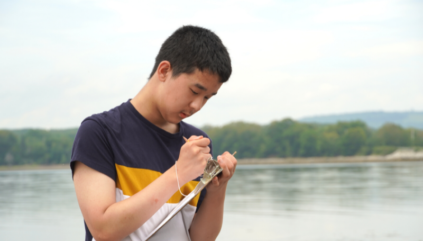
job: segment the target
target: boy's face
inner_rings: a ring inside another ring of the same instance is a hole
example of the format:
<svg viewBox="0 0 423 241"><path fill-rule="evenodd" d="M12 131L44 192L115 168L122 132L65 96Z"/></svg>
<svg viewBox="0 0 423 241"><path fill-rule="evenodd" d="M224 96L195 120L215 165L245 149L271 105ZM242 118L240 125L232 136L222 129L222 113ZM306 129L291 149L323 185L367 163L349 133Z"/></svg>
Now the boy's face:
<svg viewBox="0 0 423 241"><path fill-rule="evenodd" d="M183 73L175 77L170 76L163 84L164 89L164 94L159 103L159 110L164 119L168 122L175 124L199 111L204 106L207 101L217 93L222 84L219 81L219 76L215 74L211 74L207 71L200 72L197 68L193 73L189 74Z"/></svg>

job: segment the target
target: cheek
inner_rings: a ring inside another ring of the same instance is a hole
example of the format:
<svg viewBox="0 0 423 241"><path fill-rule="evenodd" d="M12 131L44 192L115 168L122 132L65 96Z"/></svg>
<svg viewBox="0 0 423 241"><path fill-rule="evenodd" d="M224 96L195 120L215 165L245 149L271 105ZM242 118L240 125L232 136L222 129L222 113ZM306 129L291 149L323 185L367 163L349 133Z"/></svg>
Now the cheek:
<svg viewBox="0 0 423 241"><path fill-rule="evenodd" d="M170 95L169 97L168 95L167 102L166 100L167 104L168 110L173 112L178 111L178 112L182 110L186 104L181 96L177 95Z"/></svg>
<svg viewBox="0 0 423 241"><path fill-rule="evenodd" d="M174 92L171 86L166 93L165 97L164 98L166 103L169 105L176 101L177 101L178 97L179 99L178 93L175 93L175 90Z"/></svg>

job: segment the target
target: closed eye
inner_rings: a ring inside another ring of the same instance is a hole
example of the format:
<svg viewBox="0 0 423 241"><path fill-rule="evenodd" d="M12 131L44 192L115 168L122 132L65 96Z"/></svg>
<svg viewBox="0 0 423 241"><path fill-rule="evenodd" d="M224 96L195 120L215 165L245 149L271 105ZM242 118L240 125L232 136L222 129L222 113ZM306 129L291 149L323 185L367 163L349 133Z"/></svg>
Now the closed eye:
<svg viewBox="0 0 423 241"><path fill-rule="evenodd" d="M196 92L192 89L190 89L194 95L198 95L199 93ZM206 97L203 97L207 100L211 97L204 96Z"/></svg>

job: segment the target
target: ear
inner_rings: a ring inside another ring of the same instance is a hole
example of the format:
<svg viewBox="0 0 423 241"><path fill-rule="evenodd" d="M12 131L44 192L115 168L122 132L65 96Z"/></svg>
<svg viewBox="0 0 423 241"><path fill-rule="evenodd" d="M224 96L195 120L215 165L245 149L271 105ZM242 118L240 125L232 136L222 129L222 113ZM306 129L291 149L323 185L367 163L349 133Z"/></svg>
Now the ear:
<svg viewBox="0 0 423 241"><path fill-rule="evenodd" d="M166 80L172 76L172 70L170 62L165 60L165 61L160 62L160 63L157 68L157 71L158 77L161 82L165 82Z"/></svg>

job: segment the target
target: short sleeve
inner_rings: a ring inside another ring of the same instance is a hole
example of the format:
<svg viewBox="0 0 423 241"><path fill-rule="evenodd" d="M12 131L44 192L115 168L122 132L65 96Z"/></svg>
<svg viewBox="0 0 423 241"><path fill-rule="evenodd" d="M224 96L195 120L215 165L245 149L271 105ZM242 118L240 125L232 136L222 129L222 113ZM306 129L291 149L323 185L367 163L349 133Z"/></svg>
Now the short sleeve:
<svg viewBox="0 0 423 241"><path fill-rule="evenodd" d="M71 160L70 164L73 177L75 162L80 161L89 167L102 173L108 176L116 182L116 172L113 153L108 140L107 135L106 129L96 121L89 119L83 121L76 135L73 146L72 151Z"/></svg>

